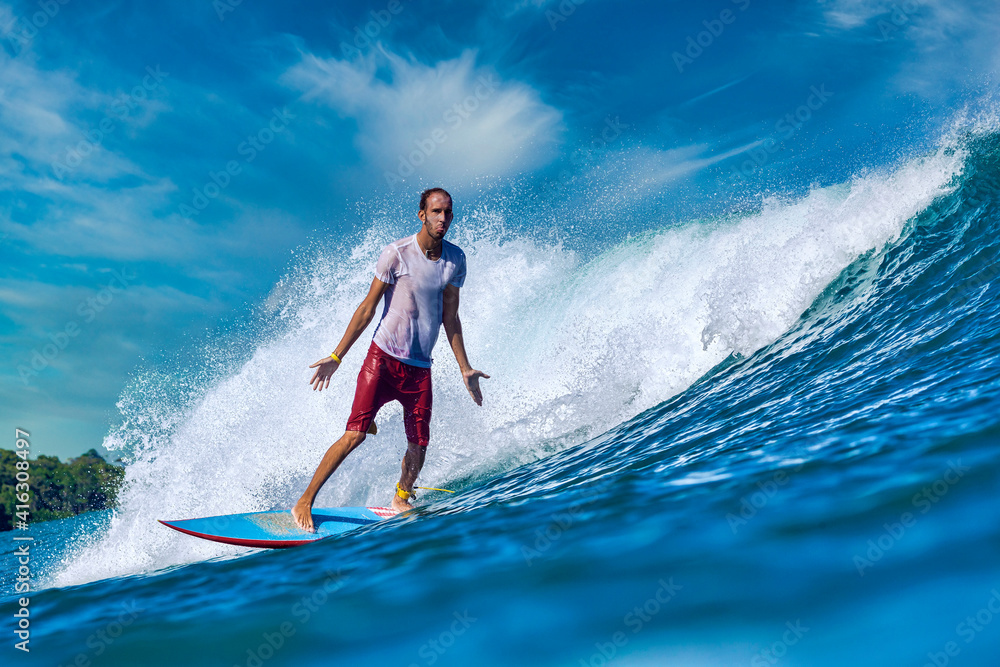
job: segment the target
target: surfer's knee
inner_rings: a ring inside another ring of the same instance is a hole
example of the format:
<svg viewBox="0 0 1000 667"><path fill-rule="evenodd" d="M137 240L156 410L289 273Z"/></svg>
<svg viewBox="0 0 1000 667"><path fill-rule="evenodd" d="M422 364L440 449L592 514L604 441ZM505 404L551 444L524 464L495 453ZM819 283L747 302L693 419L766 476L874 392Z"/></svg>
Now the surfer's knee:
<svg viewBox="0 0 1000 667"><path fill-rule="evenodd" d="M359 431L345 431L345 438L347 438L349 446L353 449L359 446L363 443L367 436L365 432Z"/></svg>

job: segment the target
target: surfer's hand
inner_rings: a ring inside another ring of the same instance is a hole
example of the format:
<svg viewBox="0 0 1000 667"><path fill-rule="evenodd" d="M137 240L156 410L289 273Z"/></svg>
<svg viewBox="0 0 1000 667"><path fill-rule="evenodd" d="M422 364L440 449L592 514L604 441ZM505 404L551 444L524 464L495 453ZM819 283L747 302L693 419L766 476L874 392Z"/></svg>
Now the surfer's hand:
<svg viewBox="0 0 1000 667"><path fill-rule="evenodd" d="M481 377L489 379L490 376L478 370L470 369L463 372L463 378L467 389L477 405L482 405L482 394L479 385L479 378Z"/></svg>
<svg viewBox="0 0 1000 667"><path fill-rule="evenodd" d="M331 357L326 357L309 366L309 368L316 368L316 371L309 383L313 386L314 391L321 391L329 386L330 379L340 364Z"/></svg>

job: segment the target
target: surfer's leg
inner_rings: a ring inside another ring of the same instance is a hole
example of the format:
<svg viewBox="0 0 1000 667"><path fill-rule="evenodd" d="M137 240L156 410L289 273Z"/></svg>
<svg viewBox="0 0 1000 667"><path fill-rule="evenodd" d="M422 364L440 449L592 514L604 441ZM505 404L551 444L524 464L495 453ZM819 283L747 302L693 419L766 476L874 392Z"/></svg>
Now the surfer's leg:
<svg viewBox="0 0 1000 667"><path fill-rule="evenodd" d="M399 482L399 487L408 492L412 492L414 484L424 463L426 452L426 446L422 446L415 442L410 441L401 466L402 470ZM405 511L412 508L411 504L397 493L393 495L392 507L399 511Z"/></svg>
<svg viewBox="0 0 1000 667"><path fill-rule="evenodd" d="M312 532L314 528L311 513L312 506L319 491L330 476L348 455L365 440L366 432L375 432L371 428L374 419L381 406L393 398L391 387L384 382L386 356L373 342L359 373L351 414L346 425L344 435L328 449L305 492L293 508L292 513L297 524L304 529Z"/></svg>
<svg viewBox="0 0 1000 667"><path fill-rule="evenodd" d="M314 528L311 513L312 506L319 491L333 472L337 469L349 453L359 446L365 440L366 434L362 431L346 431L343 436L339 439L327 450L306 490L292 509L292 514L297 524L303 529L313 532Z"/></svg>
<svg viewBox="0 0 1000 667"><path fill-rule="evenodd" d="M399 399L404 408L404 425L408 443L407 451L403 459L399 487L407 492L412 492L414 484L424 463L429 436L432 402L431 379L429 369L417 369L411 373L410 381L400 393ZM396 492L392 501L392 507L400 511L405 511L413 506Z"/></svg>

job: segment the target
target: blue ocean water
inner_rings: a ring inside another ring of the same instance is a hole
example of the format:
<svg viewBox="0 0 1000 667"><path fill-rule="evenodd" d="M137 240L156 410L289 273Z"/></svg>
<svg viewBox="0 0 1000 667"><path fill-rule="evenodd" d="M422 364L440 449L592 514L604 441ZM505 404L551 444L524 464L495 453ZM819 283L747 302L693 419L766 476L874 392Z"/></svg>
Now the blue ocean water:
<svg viewBox="0 0 1000 667"><path fill-rule="evenodd" d="M433 443L421 482L458 490L455 495L427 492L413 515L295 550L260 552L204 542L165 529L154 520L288 507L346 417L360 355L353 355L328 393L309 393L302 369L338 339L380 247L406 229L381 220L346 255L313 247L261 306L260 321L240 355L219 344L200 366L162 364L137 373L118 404L122 419L104 444L126 458L129 479L116 512L33 526L38 589L31 595L32 659L46 665L513 664L566 665L990 665L1000 656L1000 425L1000 132L982 125L949 133L928 153L794 196L766 198L753 211L662 226L588 255L559 239L510 231L505 210L477 209L455 225L455 239L480 277L463 290L463 317L474 363L495 377L483 386L488 405L476 411L455 378L454 362L438 349ZM399 410L390 406L378 417L381 432L350 458L320 496L319 506L387 503L403 449ZM8 619L18 606L8 595L1 606Z"/></svg>

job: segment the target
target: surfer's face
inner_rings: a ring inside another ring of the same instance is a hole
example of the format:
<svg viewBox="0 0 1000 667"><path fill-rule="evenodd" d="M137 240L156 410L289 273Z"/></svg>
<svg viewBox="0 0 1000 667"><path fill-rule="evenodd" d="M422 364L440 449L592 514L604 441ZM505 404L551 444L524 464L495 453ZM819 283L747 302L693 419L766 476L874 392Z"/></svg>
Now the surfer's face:
<svg viewBox="0 0 1000 667"><path fill-rule="evenodd" d="M452 203L449 196L439 193L434 193L427 198L425 209L418 214L428 234L436 240L442 240L447 232L453 218Z"/></svg>

